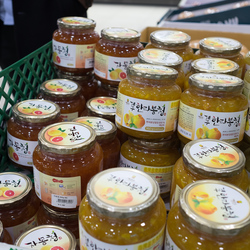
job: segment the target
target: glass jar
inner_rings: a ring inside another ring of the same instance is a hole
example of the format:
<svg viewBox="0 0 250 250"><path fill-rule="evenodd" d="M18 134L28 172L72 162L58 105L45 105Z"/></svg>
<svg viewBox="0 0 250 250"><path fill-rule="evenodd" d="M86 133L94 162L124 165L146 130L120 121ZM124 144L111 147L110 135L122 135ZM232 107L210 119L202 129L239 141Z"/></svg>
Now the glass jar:
<svg viewBox="0 0 250 250"><path fill-rule="evenodd" d="M127 77L126 72L128 65L138 62L138 52L143 49L143 45L140 42L140 32L127 28L113 27L102 29L101 34L101 38L96 45L94 66L95 78L100 81L104 84L118 86L119 82Z"/></svg>
<svg viewBox="0 0 250 250"><path fill-rule="evenodd" d="M176 143L170 138L166 138L155 140L146 140L129 137L129 140L122 145L121 150L119 166L132 168L140 170L146 173L152 177L159 184L160 190L160 194L162 198L166 198L170 193L171 181L172 177L172 173L175 162L179 159L180 155L179 151L172 146Z"/></svg>
<svg viewBox="0 0 250 250"><path fill-rule="evenodd" d="M117 167L119 161L120 153L120 142L117 137L116 135L117 131L115 124L106 119L95 117L86 116L84 117L80 117L75 119L74 121L77 122L83 123L91 127L95 130L96 134L96 139L102 148L103 152L103 168L105 171L105 169Z"/></svg>
<svg viewBox="0 0 250 250"><path fill-rule="evenodd" d="M182 68L185 74L186 74L190 71L191 67L191 63L193 60L193 50L189 45L191 38L189 35L181 31L169 30L159 30L152 32L150 35L150 42L146 45L146 49L151 48L155 48L167 50L174 52L180 56L182 57L183 61Z"/></svg>
<svg viewBox="0 0 250 250"><path fill-rule="evenodd" d="M110 85L104 84L99 81L99 85L95 94L95 97L99 97L104 96L110 97L117 98L118 88L118 86L112 85Z"/></svg>
<svg viewBox="0 0 250 250"><path fill-rule="evenodd" d="M53 36L52 42L53 56L53 62L56 68L61 71L67 73L72 73L75 75L85 75L89 72L92 72L94 67L94 53L96 45L100 38L98 33L94 29L96 25L95 21L82 17L62 17L57 20L58 29L54 31Z"/></svg>
<svg viewBox="0 0 250 250"><path fill-rule="evenodd" d="M185 78L184 89L187 89L189 86L189 78L192 74L197 73L226 74L240 77L242 76L238 74L239 70L239 65L233 61L227 59L217 58L202 58L200 59L194 60L191 64L191 71L187 74Z"/></svg>
<svg viewBox="0 0 250 250"><path fill-rule="evenodd" d="M79 239L79 235L78 216L78 212L70 213L59 212L52 209L51 209L43 204L40 207L37 214L37 224L40 225L54 225L62 227L73 233L76 239L78 240Z"/></svg>
<svg viewBox="0 0 250 250"><path fill-rule="evenodd" d="M133 64L128 67L127 72L128 78L121 81L119 85L117 102L116 117L116 124L119 129L130 136L142 139L158 139L167 137L173 134L176 126L179 106L179 101L181 93L181 89L175 82L178 72L174 69L162 66L147 64Z"/></svg>
<svg viewBox="0 0 250 250"><path fill-rule="evenodd" d="M40 201L36 196L34 191L31 180L26 175L18 173L12 172L6 172L4 173L0 173L0 219L3 225L4 229L6 229L14 242L20 234L36 226L37 224L37 212L40 205Z"/></svg>
<svg viewBox="0 0 250 250"><path fill-rule="evenodd" d="M39 99L43 99L52 101L57 104L60 108L61 114L61 118L65 121L70 121L80 116L84 109L86 104L85 98L82 94L81 86L77 83L69 80L63 79L54 79L43 82L40 87L40 91L37 97Z"/></svg>
<svg viewBox="0 0 250 250"><path fill-rule="evenodd" d="M187 143L184 148L182 157L177 161L173 169L171 193L171 207L178 200L181 190L187 185L198 180L207 179L212 179L221 180L236 185L247 193L249 185L248 176L245 167L246 159L242 151L236 147L228 143L222 141L209 139L203 139L201 140L197 140Z"/></svg>
<svg viewBox="0 0 250 250"><path fill-rule="evenodd" d="M88 184L87 193L86 197L82 200L79 212L80 244L82 249L91 249L90 242L97 249L123 250L124 249L130 250L135 249L162 249L163 245L163 241L166 219L166 210L163 202L159 195L159 187L155 181L148 175L138 170L125 168L115 168L104 171L94 176Z"/></svg>
<svg viewBox="0 0 250 250"><path fill-rule="evenodd" d="M1 221L0 222L0 242L6 243L9 244L13 244L13 241L9 233L6 229L3 228L3 225Z"/></svg>
<svg viewBox="0 0 250 250"><path fill-rule="evenodd" d="M250 51L246 54L245 59L245 74L246 72L246 71L250 70Z"/></svg>
<svg viewBox="0 0 250 250"><path fill-rule="evenodd" d="M19 246L20 247L25 247L29 249L46 250L76 250L77 248L77 242L75 236L69 231L62 227L61 227L54 225L42 225L34 228L22 234L16 241L15 245Z"/></svg>
<svg viewBox="0 0 250 250"><path fill-rule="evenodd" d="M39 133L38 140L38 145L35 149L33 155L33 161L34 183L36 194L43 203L50 208L57 211L68 212L77 211L83 197L85 196L87 184L91 177L103 169L103 153L101 147L96 141L96 133L92 128L84 124L73 122L63 122L50 125L45 128Z"/></svg>
<svg viewBox="0 0 250 250"><path fill-rule="evenodd" d="M7 138L8 156L12 163L16 166L28 169L32 171L32 155L35 148L37 146L38 134L42 128L54 123L61 121L60 114L60 107L56 104L50 101L41 100L35 99L30 99L18 103L13 106L12 111L12 117L8 120L7 125Z"/></svg>
<svg viewBox="0 0 250 250"><path fill-rule="evenodd" d="M200 39L199 47L200 45L200 50L196 52L198 58L199 57L211 57L222 58L231 60L235 62L239 65L239 70L238 74L241 79L243 71L243 70L245 66L244 56L240 53L242 46L242 44L234 39L222 37L209 37L201 40Z"/></svg>
<svg viewBox="0 0 250 250"><path fill-rule="evenodd" d="M247 71L246 71L244 79L244 84L243 93L246 97L248 100L248 106L249 108L250 107L250 70L249 70ZM249 130L250 118L249 109L248 107L248 110L246 124L245 128L244 141L249 144L250 144L250 128Z"/></svg>
<svg viewBox="0 0 250 250"><path fill-rule="evenodd" d="M202 250L209 249L232 250L239 249L250 249L250 201L246 194L240 189L233 185L222 181L210 180L201 180L186 186L180 195L180 198L171 209L168 215L167 228L166 232L165 245L165 250L178 249L198 249Z"/></svg>
<svg viewBox="0 0 250 250"><path fill-rule="evenodd" d="M138 54L139 62L141 63L145 63L159 65L165 66L173 68L178 71L178 76L176 80L176 84L179 85L182 90L183 90L184 86L185 76L184 72L182 68L183 59L177 54L173 52L168 51L159 49L147 49L140 51Z"/></svg>
<svg viewBox="0 0 250 250"><path fill-rule="evenodd" d="M232 144L238 144L243 140L248 104L247 98L242 94L243 82L240 78L224 74L197 73L190 76L189 81L190 87L183 92L181 96L180 105L178 124L178 135L183 145L192 140L209 138L210 139L217 139L226 141Z"/></svg>

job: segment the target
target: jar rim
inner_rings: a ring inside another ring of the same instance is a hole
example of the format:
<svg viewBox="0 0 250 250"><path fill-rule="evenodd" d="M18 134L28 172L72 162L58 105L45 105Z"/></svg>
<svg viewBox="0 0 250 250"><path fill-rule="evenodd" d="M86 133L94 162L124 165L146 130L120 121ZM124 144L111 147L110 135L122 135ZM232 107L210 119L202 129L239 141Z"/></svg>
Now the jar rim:
<svg viewBox="0 0 250 250"><path fill-rule="evenodd" d="M60 217L68 219L72 219L72 217L78 217L78 212L73 213L65 212L61 212L61 211L59 212L55 210L52 209L44 204L42 204L43 209L48 213L53 216L56 217Z"/></svg>
<svg viewBox="0 0 250 250"><path fill-rule="evenodd" d="M66 17L62 17L57 20L57 24L59 27L75 29L86 29L95 28L96 26L96 22L93 20L88 18L76 16L68 16Z"/></svg>

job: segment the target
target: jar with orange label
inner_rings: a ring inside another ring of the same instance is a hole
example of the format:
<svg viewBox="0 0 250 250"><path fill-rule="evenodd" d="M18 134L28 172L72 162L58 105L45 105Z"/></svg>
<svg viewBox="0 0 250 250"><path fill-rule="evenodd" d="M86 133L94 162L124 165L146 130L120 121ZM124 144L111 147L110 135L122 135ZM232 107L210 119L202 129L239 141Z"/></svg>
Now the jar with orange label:
<svg viewBox="0 0 250 250"><path fill-rule="evenodd" d="M116 117L116 124L119 129L130 136L142 139L158 139L167 137L173 134L176 127L179 105L179 101L181 93L181 88L175 83L178 73L176 70L168 67L158 65L146 64L133 64L128 67L127 72L128 78L121 81L119 85L117 102Z"/></svg>
<svg viewBox="0 0 250 250"><path fill-rule="evenodd" d="M43 82L40 87L40 91L37 97L43 99L52 101L59 105L61 113L61 118L65 121L70 121L80 116L80 115L84 109L86 104L84 96L82 95L81 86L77 83L69 80L63 79L54 79Z"/></svg>
<svg viewBox="0 0 250 250"><path fill-rule="evenodd" d="M50 101L34 99L24 101L20 102L14 105L12 109L12 117L8 120L7 125L7 138L8 156L12 163L16 166L32 170L32 155L35 147L37 146L38 134L42 128L47 126L47 125L61 121L60 114L60 107L56 104Z"/></svg>
<svg viewBox="0 0 250 250"><path fill-rule="evenodd" d="M78 216L78 212L69 213L59 212L52 209L48 207L43 204L44 205L41 205L37 213L37 224L40 225L54 225L62 227L68 230L73 233L76 239L79 239L79 235Z"/></svg>
<svg viewBox="0 0 250 250"><path fill-rule="evenodd" d="M99 81L100 84L99 85L95 94L95 97L99 97L104 96L117 98L118 88L118 86L112 85L110 85L104 84Z"/></svg>
<svg viewBox="0 0 250 250"><path fill-rule="evenodd" d="M243 139L247 113L248 103L247 98L242 94L243 82L240 78L224 74L197 73L190 76L189 81L190 87L183 92L181 96L180 105L178 124L178 135L183 145L192 140L201 139L217 139L229 142L229 143L238 145Z"/></svg>
<svg viewBox="0 0 250 250"><path fill-rule="evenodd" d="M242 47L242 44L238 41L230 38L220 37L210 37L200 40L199 44L200 50L196 52L198 58L199 57L211 57L222 58L231 60L235 62L239 65L239 70L238 74L240 78L242 75L245 65L244 57L243 56L240 52Z"/></svg>
<svg viewBox="0 0 250 250"><path fill-rule="evenodd" d="M175 162L179 159L180 155L179 151L173 146L175 142L174 142L172 138L166 138L154 140L137 139L129 136L129 140L122 145L121 150L119 166L124 167L132 168L140 170L150 175L154 180L158 182L160 189L160 194L162 198L166 198L170 193L171 181L172 177L172 173Z"/></svg>
<svg viewBox="0 0 250 250"><path fill-rule="evenodd" d="M171 198L171 207L178 200L181 190L187 185L198 180L207 179L212 179L221 180L233 184L247 193L249 185L248 176L245 167L246 159L242 151L236 147L228 143L222 141L209 139L204 139L202 140L197 140L187 143L184 148L182 157L177 161L173 169L172 183L170 200Z"/></svg>
<svg viewBox="0 0 250 250"><path fill-rule="evenodd" d="M197 73L226 74L235 76L240 77L239 73L238 75L239 69L239 65L233 61L227 59L219 58L200 58L202 59L197 59L192 62L191 65L191 71L187 74L185 78L184 89L186 89L190 86L188 82L191 75Z"/></svg>
<svg viewBox="0 0 250 250"><path fill-rule="evenodd" d="M72 73L76 75L84 75L88 73L93 71L94 65L94 54L96 43L100 40L99 35L94 29L96 25L95 21L87 18L81 17L62 17L57 20L58 29L54 31L53 36L52 42L53 56L53 62L56 68L61 71L67 73Z"/></svg>
<svg viewBox="0 0 250 250"><path fill-rule="evenodd" d="M120 142L117 137L116 135L117 129L114 123L113 123L108 120L101 118L96 117L84 116L85 117L80 117L75 119L74 121L77 122L83 123L91 127L95 130L96 134L96 139L102 148L103 152L103 168L105 171L105 169L117 167L119 161L120 153Z"/></svg>
<svg viewBox="0 0 250 250"><path fill-rule="evenodd" d="M96 45L94 66L95 78L100 81L104 84L117 86L121 80L126 78L126 70L129 65L138 62L138 52L142 50L143 46L140 42L140 32L127 28L113 27L102 29L101 34L101 38Z"/></svg>
<svg viewBox="0 0 250 250"><path fill-rule="evenodd" d="M7 230L3 228L3 225L1 221L0 222L0 242L3 242L9 244L13 244L13 241L8 231Z"/></svg>
<svg viewBox="0 0 250 250"><path fill-rule="evenodd" d="M32 188L32 182L26 175L18 173L12 172L7 172L3 173L0 173L0 219L3 225L4 229L6 229L10 235L13 241L15 241L19 235L37 225L37 212L39 208L40 204L39 200L36 196L34 191Z"/></svg>
<svg viewBox="0 0 250 250"><path fill-rule="evenodd" d="M243 249L250 249L250 201L248 196L239 188L231 184L222 181L212 180L200 180L185 187L180 195L179 201L171 209L168 215L165 243L165 250L180 249L198 249L202 250L213 249L228 250Z"/></svg>
<svg viewBox="0 0 250 250"><path fill-rule="evenodd" d="M146 49L141 51L138 54L139 62L141 63L145 63L159 65L165 66L173 68L178 71L178 76L176 80L176 84L180 86L183 91L185 76L184 72L182 68L183 59L177 54L173 52L168 51L159 49Z"/></svg>
<svg viewBox="0 0 250 250"><path fill-rule="evenodd" d="M193 50L189 45L191 38L189 35L181 31L169 30L158 30L153 32L150 35L150 42L147 44L146 49L151 48L155 48L167 50L174 52L183 58L183 62L182 68L185 74L186 74L190 71L191 63L193 60Z"/></svg>
<svg viewBox="0 0 250 250"><path fill-rule="evenodd" d="M91 177L103 169L103 153L101 147L96 141L96 133L92 128L84 124L73 122L62 122L60 123L56 123L46 127L39 133L38 140L38 144L33 153L33 163L34 183L36 194L43 203L50 208L57 211L66 211L70 212L77 211L80 204L81 200L86 194L86 186Z"/></svg>
<svg viewBox="0 0 250 250"><path fill-rule="evenodd" d="M97 249L121 250L125 249L129 250L140 249L162 249L163 245L163 241L166 219L166 210L163 201L159 196L160 192L157 183L150 176L143 172L138 170L126 168L115 168L113 169L105 170L94 176L88 184L86 197L82 200L79 211L80 244L82 249L91 249L90 242Z"/></svg>

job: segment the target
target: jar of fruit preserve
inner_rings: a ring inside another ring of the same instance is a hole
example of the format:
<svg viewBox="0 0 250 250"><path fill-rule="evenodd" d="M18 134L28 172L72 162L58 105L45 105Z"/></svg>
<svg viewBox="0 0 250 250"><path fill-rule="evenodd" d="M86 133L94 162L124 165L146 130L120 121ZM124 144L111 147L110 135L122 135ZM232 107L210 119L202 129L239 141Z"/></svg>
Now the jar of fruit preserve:
<svg viewBox="0 0 250 250"><path fill-rule="evenodd" d="M127 70L128 78L121 81L119 85L117 102L116 117L116 124L119 129L130 136L142 139L157 139L167 137L173 134L176 126L179 106L179 101L181 93L181 89L175 82L178 72L174 69L159 65L143 64L134 64L129 66Z"/></svg>
<svg viewBox="0 0 250 250"><path fill-rule="evenodd" d="M190 71L191 63L193 59L193 51L189 44L191 37L187 34L183 32L179 31L171 30L159 30L152 32L150 35L150 42L147 44L146 49L151 48L155 48L167 50L174 52L183 58L183 63L182 68L185 74L186 74Z"/></svg>
<svg viewBox="0 0 250 250"><path fill-rule="evenodd" d="M124 168L116 168L105 170L93 177L88 184L86 197L82 200L79 211L80 244L82 249L92 249L92 247L98 249L123 250L124 249L130 250L135 249L162 249L163 245L163 241L166 219L166 210L163 202L159 195L159 187L155 181L148 175L139 170Z"/></svg>
<svg viewBox="0 0 250 250"><path fill-rule="evenodd" d="M240 78L224 74L197 73L190 76L189 81L190 87L183 92L181 96L178 125L178 135L181 141L185 144L190 140L203 139L219 139L234 144L241 142L243 138L247 112L248 104L247 98L242 94L243 82Z"/></svg>
<svg viewBox="0 0 250 250"><path fill-rule="evenodd" d="M246 54L245 59L245 72L248 70L250 70L250 51Z"/></svg>
<svg viewBox="0 0 250 250"><path fill-rule="evenodd" d="M39 199L37 198L33 189L31 180L25 175L19 173L11 172L6 172L4 173L0 173L0 219L2 223L4 228L8 231L11 236L13 241L22 233L36 226L37 224L37 216L36 216L40 203Z"/></svg>
<svg viewBox="0 0 250 250"><path fill-rule="evenodd" d="M154 140L137 139L129 136L129 140L122 145L121 150L119 166L132 168L140 170L146 173L151 176L154 180L158 182L160 189L160 194L162 198L166 198L170 193L171 181L172 177L172 173L175 162L179 159L180 155L179 151L173 146L175 142L174 142L172 138L166 138Z"/></svg>
<svg viewBox="0 0 250 250"><path fill-rule="evenodd" d="M15 244L16 245L20 247L25 247L29 249L52 250L76 250L77 248L77 242L75 237L71 232L66 229L65 228L54 225L42 225L34 228L28 231L23 233L17 240Z"/></svg>
<svg viewBox="0 0 250 250"><path fill-rule="evenodd" d="M236 147L228 143L222 141L209 139L202 139L193 141L186 144L183 150L183 155L176 163L173 170L171 193L171 207L178 200L181 190L188 184L203 179L212 179L221 180L236 185L247 193L249 184L248 177L245 167L246 159L242 151Z"/></svg>
<svg viewBox="0 0 250 250"><path fill-rule="evenodd" d="M101 147L96 141L96 133L92 128L84 124L73 122L61 122L46 127L39 133L38 140L38 145L35 149L33 155L33 162L34 182L36 194L45 205L57 211L66 211L70 212L77 211L78 208L82 199L86 193L86 186L91 177L103 169L103 153Z"/></svg>
<svg viewBox="0 0 250 250"><path fill-rule="evenodd" d="M185 75L183 69L182 71L182 67L183 59L179 55L173 52L168 51L159 49L147 49L140 51L138 54L139 62L141 63L145 63L159 65L165 66L173 68L178 71L178 76L176 80L176 84L180 86L182 90L184 86Z"/></svg>
<svg viewBox="0 0 250 250"><path fill-rule="evenodd" d="M59 105L61 113L61 118L65 121L70 121L80 116L85 107L86 102L81 90L81 86L77 83L69 80L63 79L54 79L43 82L40 87L40 92L37 97L43 99L52 101Z"/></svg>
<svg viewBox="0 0 250 250"><path fill-rule="evenodd" d="M47 126L47 125L61 121L60 114L60 107L56 104L50 101L34 99L24 101L20 102L14 105L12 109L12 117L8 120L7 125L7 138L8 156L12 163L18 167L27 168L32 170L32 155L35 147L37 146L38 134L42 128Z"/></svg>
<svg viewBox="0 0 250 250"><path fill-rule="evenodd" d="M250 70L249 70L245 73L244 82L243 94L247 97L248 101L248 105L250 108ZM245 141L250 144L250 128L249 130L250 119L249 108L248 111L246 123L244 138Z"/></svg>
<svg viewBox="0 0 250 250"><path fill-rule="evenodd" d="M61 212L56 211L48 207L43 204L44 205L41 205L37 213L37 224L40 225L56 225L64 228L68 230L73 233L76 239L79 239L79 235L78 216L78 212L69 213Z"/></svg>
<svg viewBox="0 0 250 250"><path fill-rule="evenodd" d="M118 86L112 85L104 84L99 81L100 84L99 85L96 92L95 93L95 97L98 97L103 96L117 98L118 88Z"/></svg>
<svg viewBox="0 0 250 250"><path fill-rule="evenodd" d="M210 180L201 180L186 186L180 195L179 202L176 202L169 212L166 232L165 245L165 250L178 249L218 249L223 250L246 249L250 249L250 202L249 198L242 190L231 184L222 181Z"/></svg>
<svg viewBox="0 0 250 250"><path fill-rule="evenodd" d="M227 59L231 60L235 62L239 65L239 70L238 74L241 78L242 76L243 70L245 66L244 56L240 53L242 47L241 43L233 39L221 37L209 37L207 38L201 39L199 44L200 46L200 50L196 53L198 57L213 57Z"/></svg>
<svg viewBox="0 0 250 250"><path fill-rule="evenodd" d="M99 34L93 30L97 24L93 20L81 17L62 17L57 20L58 29L54 31L53 36L52 44L53 52L53 62L56 68L61 71L78 75L84 75L89 72L92 72L94 67L94 53L96 44L99 40Z"/></svg>
<svg viewBox="0 0 250 250"><path fill-rule="evenodd" d="M13 241L10 235L7 230L3 228L3 225L1 221L0 222L0 242L8 243L9 244L13 244Z"/></svg>
<svg viewBox="0 0 250 250"><path fill-rule="evenodd" d="M83 123L91 127L95 130L96 134L96 139L102 148L103 152L103 168L105 171L105 169L117 167L119 161L120 153L120 142L117 137L116 135L117 129L114 123L113 123L108 120L102 118L86 116L84 117L80 117L75 119L74 121L77 122Z"/></svg>
<svg viewBox="0 0 250 250"><path fill-rule="evenodd" d="M195 60L191 63L191 71L187 74L185 78L184 89L187 89L189 86L189 82L188 84L189 78L190 76L195 73L206 73L225 74L232 75L234 76L241 77L241 75L238 75L239 69L239 65L233 61L227 59L219 58L203 58Z"/></svg>
<svg viewBox="0 0 250 250"><path fill-rule="evenodd" d="M101 38L96 45L94 67L95 74L95 78L105 84L118 86L118 85L121 80L126 78L126 70L129 64L132 64L138 62L138 52L143 49L143 45L140 42L140 32L126 28L122 28L110 27L102 30L101 33Z"/></svg>

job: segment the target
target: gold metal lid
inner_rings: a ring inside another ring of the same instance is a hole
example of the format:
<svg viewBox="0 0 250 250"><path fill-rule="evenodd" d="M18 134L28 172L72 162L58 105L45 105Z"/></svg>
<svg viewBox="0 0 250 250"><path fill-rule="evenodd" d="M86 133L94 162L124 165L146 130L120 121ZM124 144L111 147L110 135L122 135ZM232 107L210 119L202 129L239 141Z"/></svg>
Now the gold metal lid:
<svg viewBox="0 0 250 250"><path fill-rule="evenodd" d="M47 94L45 95L50 96L62 98L69 97L73 97L80 94L82 89L80 85L76 82L70 80L64 79L51 79L53 80L49 80L42 83L40 87L40 92L43 94Z"/></svg>
<svg viewBox="0 0 250 250"><path fill-rule="evenodd" d="M69 231L62 227L54 225L42 225L33 228L27 231L20 236L18 238L15 243L16 246L24 247L32 249L40 249L45 246L51 246L51 248L62 247L66 245L68 245L68 246L67 250L75 250L77 245L77 242L75 236Z"/></svg>
<svg viewBox="0 0 250 250"><path fill-rule="evenodd" d="M200 139L191 141L186 144L183 149L183 159L184 163L189 170L198 174L213 178L230 177L236 176L242 172L245 166L246 158L240 149L226 142L218 140L212 139ZM208 128L205 133L209 132Z"/></svg>
<svg viewBox="0 0 250 250"><path fill-rule="evenodd" d="M108 120L103 118L87 116L83 116L85 117L79 117L73 120L73 122L76 122L83 123L91 127L95 130L96 134L96 137L97 141L105 140L106 139L113 138L116 136L117 128L115 125L115 124Z"/></svg>
<svg viewBox="0 0 250 250"><path fill-rule="evenodd" d="M57 154L74 154L82 152L87 150L91 148L95 144L96 138L96 134L94 130L90 127L84 124L73 122L62 122L58 123L54 123L44 128L39 132L38 137L38 145L45 151Z"/></svg>
<svg viewBox="0 0 250 250"><path fill-rule="evenodd" d="M141 77L147 79L166 80L173 80L177 78L178 74L178 72L174 69L172 68L159 65L149 64L130 64L127 69L127 74L129 79L129 76L136 76Z"/></svg>
<svg viewBox="0 0 250 250"><path fill-rule="evenodd" d="M65 212L59 212L52 209L43 204L42 205L43 209L49 214L49 216L53 217L58 218L69 220L79 219L78 218L78 212L73 213L67 212L63 213Z"/></svg>
<svg viewBox="0 0 250 250"><path fill-rule="evenodd" d="M14 172L3 172L5 173L0 173L0 207L10 206L16 202L19 202L29 194L32 188L32 183L30 179L30 178L23 174Z"/></svg>
<svg viewBox="0 0 250 250"><path fill-rule="evenodd" d="M250 200L246 193L245 193L239 188L231 184L222 181L210 180L200 180L186 186L182 191L179 198L179 205L180 211L186 221L193 227L200 231L210 235L223 236L235 236L245 231L250 231Z"/></svg>
<svg viewBox="0 0 250 250"><path fill-rule="evenodd" d="M107 27L109 28L102 29L101 32L101 37L109 40L116 41L130 42L139 41L141 34L141 33L135 30L127 28L121 27Z"/></svg>
<svg viewBox="0 0 250 250"><path fill-rule="evenodd" d="M212 91L223 91L232 92L243 89L244 83L240 78L226 74L222 74L202 73L198 73L191 75L189 78L189 85L195 86L201 89Z"/></svg>
<svg viewBox="0 0 250 250"><path fill-rule="evenodd" d="M47 100L35 99L30 99L28 100L22 101L14 105L12 109L13 115L14 118L19 120L22 121L32 123L45 123L49 121L53 120L59 117L60 115L60 107L56 104L53 102Z"/></svg>
<svg viewBox="0 0 250 250"><path fill-rule="evenodd" d="M201 52L203 51L206 52L216 54L230 55L234 55L238 54L241 50L242 46L242 44L236 40L230 38L220 37L210 37L200 40L199 44Z"/></svg>
<svg viewBox="0 0 250 250"><path fill-rule="evenodd" d="M88 18L72 16L70 17L63 17L58 19L57 21L57 25L60 27L74 29L86 29L95 28L96 26L96 22L93 20Z"/></svg>
<svg viewBox="0 0 250 250"><path fill-rule="evenodd" d="M121 219L139 216L146 213L153 208L159 198L160 191L158 183L154 179L144 172L135 169L118 167L102 171L95 175L89 182L87 186L87 198L91 207L100 213L107 216Z"/></svg>
<svg viewBox="0 0 250 250"><path fill-rule="evenodd" d="M227 74L235 76L238 74L239 69L239 65L233 61L229 60L230 59L218 58L202 58L196 60L191 63L191 68L192 72L199 73L212 73Z"/></svg>
<svg viewBox="0 0 250 250"><path fill-rule="evenodd" d="M150 34L150 40L152 44L156 44L161 46L172 47L182 47L188 45L191 39L191 37L187 34L181 31L167 30L157 30L159 31L155 31Z"/></svg>

